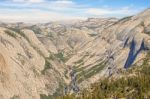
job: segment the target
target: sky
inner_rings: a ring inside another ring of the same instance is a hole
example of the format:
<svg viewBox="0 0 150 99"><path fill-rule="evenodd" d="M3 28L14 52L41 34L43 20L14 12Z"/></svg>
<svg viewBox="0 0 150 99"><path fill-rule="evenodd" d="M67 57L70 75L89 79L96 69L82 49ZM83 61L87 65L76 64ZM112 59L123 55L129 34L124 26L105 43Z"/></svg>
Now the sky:
<svg viewBox="0 0 150 99"><path fill-rule="evenodd" d="M115 17L120 18L128 16L134 15L150 7L150 0L0 0L0 21L5 22L30 22L28 23L37 22L44 22L57 21L68 20L81 19L85 19L89 17L103 18L106 17Z"/></svg>

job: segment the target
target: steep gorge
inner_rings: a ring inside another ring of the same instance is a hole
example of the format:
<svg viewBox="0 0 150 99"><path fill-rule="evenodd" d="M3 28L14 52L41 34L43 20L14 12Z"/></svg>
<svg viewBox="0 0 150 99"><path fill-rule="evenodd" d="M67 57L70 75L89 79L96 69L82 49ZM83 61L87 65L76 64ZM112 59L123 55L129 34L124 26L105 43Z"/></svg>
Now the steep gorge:
<svg viewBox="0 0 150 99"><path fill-rule="evenodd" d="M0 99L20 99L50 99L63 94L65 87L70 85L74 79L71 79L70 74L71 70L74 70L75 74L74 77L77 85L81 90L88 87L93 83L105 78L110 77L118 78L122 76L122 71L126 71L128 68L144 58L150 48L150 38L149 34L150 30L150 9L145 10L145 11L134 16L124 18L119 20L114 18L99 19L97 18L90 18L85 21L78 21L75 23L67 25L53 22L44 24L29 25L24 23L4 24L0 25L0 87Z"/></svg>

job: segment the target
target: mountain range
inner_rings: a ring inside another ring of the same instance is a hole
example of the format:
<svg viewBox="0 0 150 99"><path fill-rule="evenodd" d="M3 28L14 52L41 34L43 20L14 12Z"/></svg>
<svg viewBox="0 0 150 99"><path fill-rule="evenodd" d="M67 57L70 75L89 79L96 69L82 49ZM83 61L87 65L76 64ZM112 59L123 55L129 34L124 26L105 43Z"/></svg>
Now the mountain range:
<svg viewBox="0 0 150 99"><path fill-rule="evenodd" d="M127 17L121 19L113 18L89 18L86 20L79 20L72 22L53 22L38 24L29 24L21 22L17 23L7 23L1 22L0 25L0 88L0 99L55 99L55 96L59 96L68 93L77 93L85 89L88 89L91 85L96 83L102 80L107 78L116 80L124 77L128 77L123 73L128 73L128 76L133 76L133 77L137 75L134 71L139 68L143 64L144 60L147 56L150 49L150 9L146 9L146 10L136 15ZM130 68L134 70L130 74ZM119 98L109 98L112 99L121 99ZM88 99L94 99L92 98L85 98Z"/></svg>

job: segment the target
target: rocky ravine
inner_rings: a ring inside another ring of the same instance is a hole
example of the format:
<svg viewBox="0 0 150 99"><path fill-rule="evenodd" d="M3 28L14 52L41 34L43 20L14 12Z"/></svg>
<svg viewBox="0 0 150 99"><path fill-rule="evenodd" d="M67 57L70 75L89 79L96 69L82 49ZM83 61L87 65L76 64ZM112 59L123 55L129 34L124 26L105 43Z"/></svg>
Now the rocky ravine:
<svg viewBox="0 0 150 99"><path fill-rule="evenodd" d="M30 25L22 23L8 24L1 23L0 26L0 66L0 99L39 99L42 95L51 97L51 95L60 95L64 87L70 84L71 80L69 73L70 72L68 67L74 68L75 72L76 70L77 83L80 89L86 87L91 84L104 77L112 76L110 75L114 74L116 78L120 76L120 70L125 68L129 68L130 66L144 57L145 57L146 53L150 48L150 9L145 10L145 11L134 16L124 18L120 20L114 18L102 19L90 18L85 21L80 21L69 25L56 23L39 24L35 25Z"/></svg>

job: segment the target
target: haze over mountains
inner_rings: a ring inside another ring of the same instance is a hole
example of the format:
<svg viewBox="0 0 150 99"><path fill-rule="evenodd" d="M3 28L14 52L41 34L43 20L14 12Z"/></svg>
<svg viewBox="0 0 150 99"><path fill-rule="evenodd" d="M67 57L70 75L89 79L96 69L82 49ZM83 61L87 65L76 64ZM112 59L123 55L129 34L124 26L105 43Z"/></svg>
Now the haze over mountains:
<svg viewBox="0 0 150 99"><path fill-rule="evenodd" d="M46 96L53 98L58 95L64 94L64 88L68 87L69 89L68 93L73 93L75 88L77 87L81 90L85 88L88 88L91 84L108 77L116 79L120 78L123 76L122 72L124 72L133 65L136 64L135 68L141 65L148 52L150 48L150 9L146 9L146 10L136 15L127 17L121 19L113 18L89 18L86 20L79 20L75 22L66 22L70 24L65 24L57 22L44 23L40 24L31 25L23 23L0 23L0 78L0 99L42 99L41 96ZM71 71L75 71L76 78L75 82L70 75ZM72 82L76 83L76 86L72 85Z"/></svg>

